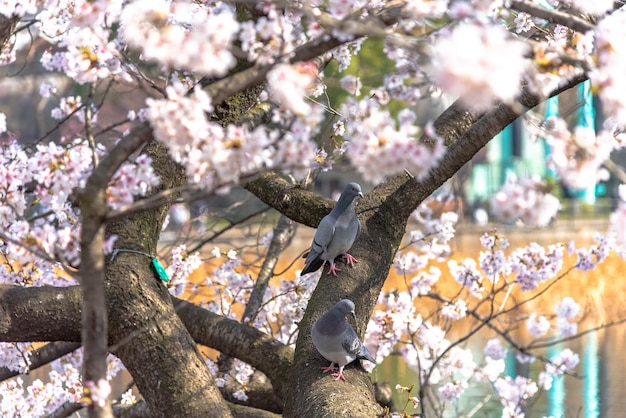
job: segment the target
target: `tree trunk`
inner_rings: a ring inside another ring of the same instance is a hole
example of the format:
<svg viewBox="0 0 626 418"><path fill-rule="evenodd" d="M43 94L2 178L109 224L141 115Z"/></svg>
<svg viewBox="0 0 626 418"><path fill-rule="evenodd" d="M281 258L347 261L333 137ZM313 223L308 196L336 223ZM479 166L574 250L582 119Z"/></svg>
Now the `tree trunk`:
<svg viewBox="0 0 626 418"><path fill-rule="evenodd" d="M121 250L113 260L109 259L106 265L108 311L111 352L120 358L133 377L137 386L155 417L227 417L232 415L214 383L213 379L195 343L176 314L167 289L161 280L153 272L150 258L144 255L122 251L128 249L155 255L163 221L170 207L166 205L113 221L108 226L107 233L117 235L116 249ZM145 152L152 157L154 169L161 178L163 189L184 185L186 180L183 169L168 158L166 148L153 140L146 148Z"/></svg>

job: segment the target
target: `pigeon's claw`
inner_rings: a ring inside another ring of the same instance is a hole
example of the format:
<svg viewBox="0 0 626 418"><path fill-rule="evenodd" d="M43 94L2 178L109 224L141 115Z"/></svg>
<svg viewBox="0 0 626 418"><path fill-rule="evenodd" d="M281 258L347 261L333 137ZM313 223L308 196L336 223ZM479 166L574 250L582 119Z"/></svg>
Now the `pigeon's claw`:
<svg viewBox="0 0 626 418"><path fill-rule="evenodd" d="M322 372L325 373L330 372L334 372L335 369L334 362L331 362L331 364L329 366L325 367L322 368Z"/></svg>
<svg viewBox="0 0 626 418"><path fill-rule="evenodd" d="M344 375L343 374L343 367L340 367L338 372L334 373L331 375L334 379L335 380L340 380L344 381L346 380Z"/></svg>
<svg viewBox="0 0 626 418"><path fill-rule="evenodd" d="M358 260L354 257L347 253L346 253L342 255L342 256L347 264L351 267L354 267L354 263L358 263Z"/></svg>
<svg viewBox="0 0 626 418"><path fill-rule="evenodd" d="M337 276L336 272L341 271L341 270L337 268L334 262L335 261L331 261L330 263L329 274L331 274Z"/></svg>

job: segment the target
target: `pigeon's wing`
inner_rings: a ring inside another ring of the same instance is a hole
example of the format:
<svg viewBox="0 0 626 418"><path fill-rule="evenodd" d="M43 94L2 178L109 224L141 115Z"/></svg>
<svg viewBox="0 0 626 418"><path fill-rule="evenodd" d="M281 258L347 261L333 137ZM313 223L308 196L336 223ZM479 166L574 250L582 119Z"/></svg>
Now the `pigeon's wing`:
<svg viewBox="0 0 626 418"><path fill-rule="evenodd" d="M322 219L319 225L314 236L310 251L307 253L306 257L305 266L301 273L301 275L307 274L318 270L323 264L326 259L321 256L326 252L328 247L332 241L335 231L334 218L327 216Z"/></svg>
<svg viewBox="0 0 626 418"><path fill-rule="evenodd" d="M348 325L344 333L344 336L342 342L342 347L349 355L355 359L361 351L363 346L352 326Z"/></svg>
<svg viewBox="0 0 626 418"><path fill-rule="evenodd" d="M311 249L311 253L315 253L317 255L321 255L325 253L328 247L332 241L335 234L335 220L329 216L325 216L322 220L319 225L314 236L312 245Z"/></svg>
<svg viewBox="0 0 626 418"><path fill-rule="evenodd" d="M352 359L364 359L376 364L376 360L371 356L368 350L358 337L358 336L350 325L348 325L348 329L346 329L343 340L342 345L343 348Z"/></svg>
<svg viewBox="0 0 626 418"><path fill-rule="evenodd" d="M369 351L365 345L362 345L362 349L361 350L357 356L357 359L364 359L369 361L375 364L377 364L375 359L373 358L369 352Z"/></svg>

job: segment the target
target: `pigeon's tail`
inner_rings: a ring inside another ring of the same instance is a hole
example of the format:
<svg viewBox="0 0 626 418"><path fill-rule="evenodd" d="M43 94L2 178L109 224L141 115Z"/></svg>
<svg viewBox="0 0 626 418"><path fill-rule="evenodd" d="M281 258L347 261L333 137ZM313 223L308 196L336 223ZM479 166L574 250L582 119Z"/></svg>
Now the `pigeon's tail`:
<svg viewBox="0 0 626 418"><path fill-rule="evenodd" d="M357 356L357 359L361 360L362 359L367 360L375 364L377 364L376 360L371 356L368 350L364 345L361 350Z"/></svg>
<svg viewBox="0 0 626 418"><path fill-rule="evenodd" d="M307 260L307 261L303 270L300 274L302 276L309 273L317 271L324 264L324 260L323 260L319 257L317 257L312 260Z"/></svg>

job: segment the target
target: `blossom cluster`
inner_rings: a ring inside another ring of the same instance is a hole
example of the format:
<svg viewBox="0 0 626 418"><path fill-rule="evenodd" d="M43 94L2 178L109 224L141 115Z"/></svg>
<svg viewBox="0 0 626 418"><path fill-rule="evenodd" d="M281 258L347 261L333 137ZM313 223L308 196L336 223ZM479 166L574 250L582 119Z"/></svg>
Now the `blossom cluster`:
<svg viewBox="0 0 626 418"><path fill-rule="evenodd" d="M191 180L209 189L214 189L230 185L244 176L265 168L276 167L303 169L313 165L316 147L311 138L315 130L300 118L294 120L289 130L278 140L279 134L278 130L268 130L262 126L252 129L245 126L230 125L223 127L207 118L206 113L212 110L211 100L205 92L197 87L189 96L185 86L179 83L167 86L167 99L147 99L147 118L153 127L156 139L168 147L171 156L184 167Z"/></svg>
<svg viewBox="0 0 626 418"><path fill-rule="evenodd" d="M418 228L407 231L411 246L421 253L437 258L445 258L451 254L451 249L449 243L455 235L455 227L459 219L459 215L455 210L454 206L456 199L454 195L449 194L428 198L423 202L419 206L411 215L410 220L414 220L418 222Z"/></svg>
<svg viewBox="0 0 626 418"><path fill-rule="evenodd" d="M506 376L495 381L494 386L502 404L504 407L502 416L507 418L520 417L524 416L523 411L530 398L536 394L538 390L537 384L529 378L521 376L517 376L513 378Z"/></svg>
<svg viewBox="0 0 626 418"><path fill-rule="evenodd" d="M1 146L0 187L1 192L0 223L7 239L0 244L0 251L8 259L20 264L0 268L0 280L4 283L17 283L37 286L44 284L66 286L74 282L59 273L54 261L59 260L75 267L79 264L80 213L72 203L73 195L77 189L84 187L87 176L92 172L93 151L85 141L78 139L64 146L50 142L37 144L29 153L14 140ZM133 162L127 162L115 173L108 191L110 206L114 208L131 202L134 197L148 193L159 181L152 169L150 159L141 155Z"/></svg>
<svg viewBox="0 0 626 418"><path fill-rule="evenodd" d="M535 176L530 178L526 177L518 180L514 174L509 173L505 184L490 199L490 208L493 215L502 222L508 224L512 224L519 220L529 226L536 226L540 227L547 226L555 217L561 206L558 198L547 191L545 183Z"/></svg>
<svg viewBox="0 0 626 418"><path fill-rule="evenodd" d="M561 269L563 265L564 253L564 248L561 244L549 245L547 249L539 244L533 242L525 247L518 248L511 253L509 260L512 272L516 274L515 280L522 290L526 291L535 289L542 283L555 277Z"/></svg>
<svg viewBox="0 0 626 418"><path fill-rule="evenodd" d="M528 47L526 43L512 38L503 27L487 24L460 23L449 36L441 37L436 43L435 49L436 53L432 77L433 81L445 92L462 99L467 106L480 111L486 111L491 107L496 99L510 104L516 96L520 88L519 82L530 63L527 57ZM476 54L476 51L490 51L486 54Z"/></svg>
<svg viewBox="0 0 626 418"><path fill-rule="evenodd" d="M250 62L255 62L261 64L270 64L274 62L278 56L290 53L297 44L304 40L303 34L298 34L298 23L295 16L287 14L281 14L275 7L271 7L266 16L259 17L256 21L250 20L241 23L238 37L241 42L241 49L247 53L247 57ZM276 48L277 44L281 47Z"/></svg>
<svg viewBox="0 0 626 418"><path fill-rule="evenodd" d="M186 245L182 244L171 251L171 262L166 269L167 274L169 279L168 286L171 294L175 296L180 296L184 291L188 283L189 276L201 266L202 260L198 252L191 254L187 254Z"/></svg>
<svg viewBox="0 0 626 418"><path fill-rule="evenodd" d="M589 76L593 85L602 101L604 114L617 125L622 127L626 125L626 99L623 92L626 87L626 82L621 75L626 71L626 34L623 30L626 24L626 11L620 9L599 21L594 32L596 47L596 57L598 65L591 71Z"/></svg>
<svg viewBox="0 0 626 418"><path fill-rule="evenodd" d="M206 284L213 294L210 300L202 303L203 307L213 312L238 320L262 330L287 345L294 345L298 335L298 325L304 314L309 299L319 279L322 271L294 279L296 280L281 278L277 281L270 283L265 292L260 309L242 318L240 308L248 303L253 284L253 280L249 274L241 272L242 262L236 251L231 250L226 253L226 260L217 267L205 279ZM247 400L246 386L254 370L251 366L239 360L235 360L234 366L227 375L220 374L213 361L207 361L219 387L231 382L242 387L232 394L238 399L243 401ZM187 274L196 265L183 261ZM223 256L219 248L215 247L212 253L219 259ZM177 252L184 250L180 247Z"/></svg>
<svg viewBox="0 0 626 418"><path fill-rule="evenodd" d="M438 267L429 264L435 257L419 254L414 248L396 255L394 266L398 273L405 276L406 290L393 289L381 292L375 310L367 328L365 343L379 363L393 351L400 352L408 366L418 372L422 383L436 386L440 398L447 403L454 403L464 394L467 388L480 383L487 383L493 386L503 406L503 416L520 416L529 400L537 394L539 387L548 390L554 378L574 369L578 363L578 355L567 348L548 360L544 359L545 369L532 378L528 376L506 377L505 373L509 347L505 347L499 338L490 338L483 348L484 358L481 363L473 356L471 351L454 344L450 324L467 317L470 311L475 315L481 299L491 295L483 290L485 276L494 288L505 279L500 291L517 285L524 291L534 290L542 283L554 278L563 267L565 246L559 244L543 247L535 243L504 253L510 247L507 239L493 232L482 236L480 241L484 249L476 259L449 260L449 277L469 290L470 295L476 296L479 300L473 303L457 291L452 299L445 298L443 290L433 291L432 286L441 276ZM531 338L542 338L552 330L555 336L569 337L578 333L578 323L582 317L580 304L571 297L564 297L553 306L551 312L533 312L526 316L514 318L514 322L524 321ZM415 298L420 295L430 296L439 303L438 311L441 315L424 318ZM585 251L596 255L599 264L614 247L606 237L598 236L594 238L598 244ZM533 362L537 358L535 353L524 351L517 354L516 359L521 363ZM417 213L428 214L433 205L432 201ZM437 278L429 285L418 278L431 276ZM570 247L570 254L578 250ZM518 350L521 345L511 347ZM573 267L581 264L580 259ZM417 273L412 280L407 279ZM433 321L437 316L441 321Z"/></svg>
<svg viewBox="0 0 626 418"><path fill-rule="evenodd" d="M233 13L227 8L219 10L194 2L170 2L163 0L139 0L128 4L123 10L120 17L120 29L122 38L131 46L141 49L144 59L159 62L164 66L187 70L209 76L223 76L235 63L235 59L231 51L232 44L239 30L239 25Z"/></svg>
<svg viewBox="0 0 626 418"><path fill-rule="evenodd" d="M550 117L543 123L546 127L545 137L550 147L549 165L555 170L559 178L566 186L579 190L594 186L600 181L608 179L608 171L601 166L614 150L622 146L609 130L603 130L597 134L593 127L577 126L574 132L570 132L565 121L557 117Z"/></svg>
<svg viewBox="0 0 626 418"><path fill-rule="evenodd" d="M345 129L344 138L347 142L347 152L353 165L367 181L378 183L386 177L400 173L406 170L419 179L424 178L432 168L436 167L445 153L443 138L433 135L433 140L431 144L421 143L418 138L419 131L415 123L416 119L415 113L408 109L402 110L398 116L398 126L388 110L383 109L376 100L364 99L357 101L352 98L342 105L340 112L345 118Z"/></svg>
<svg viewBox="0 0 626 418"><path fill-rule="evenodd" d="M111 355L107 356L108 364L106 378L96 382L85 382L85 387L81 382L82 347L52 362L50 370L45 381L38 378L33 380L30 385L25 386L21 377L0 382L0 393L2 393L2 400L0 404L0 415L8 417L39 417L46 416L60 408L65 403L95 402L102 405L110 393L111 388L109 381L117 375L122 366L120 360ZM5 367L15 363L16 359L5 354L0 365Z"/></svg>
<svg viewBox="0 0 626 418"><path fill-rule="evenodd" d="M290 64L278 64L272 68L267 75L267 79L270 98L296 115L304 116L319 108L305 101L306 94L314 88L316 77L318 72L316 64L312 62L303 62L292 65Z"/></svg>
<svg viewBox="0 0 626 418"><path fill-rule="evenodd" d="M152 190L160 184L160 179L156 174L152 165L152 160L149 156L142 154L137 157L134 161L127 161L117 170L109 183L107 190L107 203L111 209L119 209L126 205L131 204L136 196L145 196Z"/></svg>
<svg viewBox="0 0 626 418"><path fill-rule="evenodd" d="M597 244L592 245L588 248L581 247L579 248L574 248L574 244L573 242L567 247L570 252L575 252L577 259L576 268L585 272L593 270L596 266L604 261L608 256L611 250L617 249L614 237L610 235L608 236L597 233L595 233L592 238Z"/></svg>

